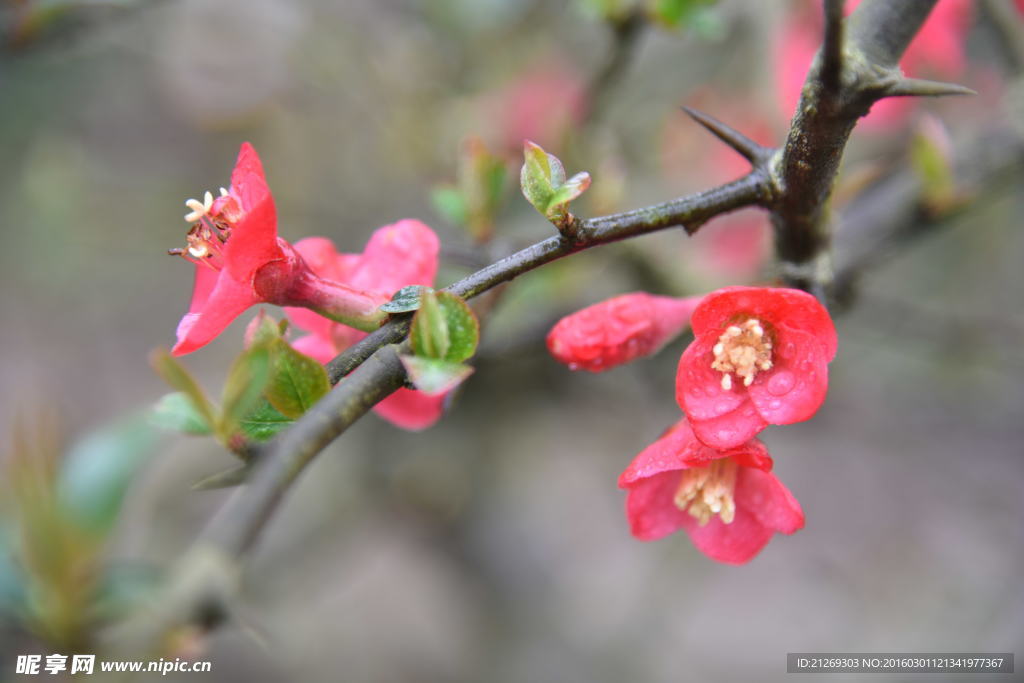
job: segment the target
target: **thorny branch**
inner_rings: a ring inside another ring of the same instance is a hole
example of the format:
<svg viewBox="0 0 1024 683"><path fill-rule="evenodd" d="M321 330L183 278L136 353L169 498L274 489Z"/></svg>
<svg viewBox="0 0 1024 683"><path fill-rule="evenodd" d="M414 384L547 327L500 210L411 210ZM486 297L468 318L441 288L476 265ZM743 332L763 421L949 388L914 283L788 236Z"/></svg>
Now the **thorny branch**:
<svg viewBox="0 0 1024 683"><path fill-rule="evenodd" d="M763 149L710 117L688 112L702 125L750 159L755 169L742 179L697 194L629 212L584 220L573 239L555 235L498 261L449 286L449 290L468 299L550 262L581 250L681 225L691 234L712 217L747 206L760 206L772 214L782 272L788 283L822 293L831 276L828 268L822 266L829 247L827 204L846 141L857 119L877 100L891 95L963 93L966 88L903 79L896 63L936 0L864 0L850 21L849 40L844 43L840 1L826 0L827 25L822 53L811 70L785 146L780 150ZM408 333L409 316L398 316L338 356L327 367L335 388L288 430L259 448L251 476L232 496L176 567L164 591L151 608L115 628L106 640L109 649L137 655L158 650L169 632L188 623L210 626L223 618L237 588L241 556L251 547L295 478L317 454L378 402L403 385L406 376L395 352Z"/></svg>

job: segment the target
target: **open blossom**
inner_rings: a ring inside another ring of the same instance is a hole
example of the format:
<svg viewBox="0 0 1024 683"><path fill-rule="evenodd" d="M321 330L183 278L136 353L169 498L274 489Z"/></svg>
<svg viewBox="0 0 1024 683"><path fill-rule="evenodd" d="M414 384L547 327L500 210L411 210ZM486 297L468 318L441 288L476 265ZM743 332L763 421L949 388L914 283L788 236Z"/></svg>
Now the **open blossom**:
<svg viewBox="0 0 1024 683"><path fill-rule="evenodd" d="M432 285L438 266L439 242L433 230L419 220L405 219L375 231L361 254L338 253L330 239L317 237L300 240L294 246L316 274L387 299L406 285ZM288 309L288 314L295 326L311 333L294 341L294 348L326 364L346 348L363 338L366 333L331 321L306 309ZM399 427L415 430L427 428L441 417L446 395L429 395L409 389L401 388L374 407L376 413Z"/></svg>
<svg viewBox="0 0 1024 683"><path fill-rule="evenodd" d="M949 80L958 78L965 69L965 38L970 26L972 0L940 0L910 44L899 65L907 75L914 77L929 77ZM793 13L783 28L776 52L775 72L779 80L777 88L784 117L791 117L795 111L808 70L821 43L822 30L821 2L806 0L799 10ZM914 97L885 98L873 105L870 113L863 121L864 127L880 129L895 127L904 122L916 103ZM858 6L859 0L844 3L848 15Z"/></svg>
<svg viewBox="0 0 1024 683"><path fill-rule="evenodd" d="M696 437L712 448L727 449L745 443L769 424L789 424L810 419L823 402L827 389L827 366L837 351L836 332L827 310L811 295L795 289L777 288L731 287L707 294L691 317L695 338L680 359L676 381L676 399L687 415Z"/></svg>
<svg viewBox="0 0 1024 683"><path fill-rule="evenodd" d="M260 303L306 307L337 320L369 330L376 327L385 316L376 310L388 298L372 295L349 286L317 276L293 247L277 235L276 209L259 158L250 143L243 143L231 178L231 188L222 190L216 199L207 191L202 201L192 199L185 202L191 212L184 217L192 225L186 237L187 247L168 251L195 264L195 282L189 311L178 324L174 356L189 353L210 342L247 308Z"/></svg>
<svg viewBox="0 0 1024 683"><path fill-rule="evenodd" d="M699 550L716 561L732 564L745 564L762 549L776 532L790 534L804 527L804 516L798 501L770 471L773 464L765 446L755 439L726 450L711 449L696 438L684 417L661 437L638 454L619 478L619 487L628 490L626 510L632 534L640 540L657 540L682 528Z"/></svg>
<svg viewBox="0 0 1024 683"><path fill-rule="evenodd" d="M654 353L688 326L691 315L701 297L673 298L637 292L619 296L590 306L563 318L552 328L547 337L547 345L553 357L574 370L582 369L594 372L600 372Z"/></svg>

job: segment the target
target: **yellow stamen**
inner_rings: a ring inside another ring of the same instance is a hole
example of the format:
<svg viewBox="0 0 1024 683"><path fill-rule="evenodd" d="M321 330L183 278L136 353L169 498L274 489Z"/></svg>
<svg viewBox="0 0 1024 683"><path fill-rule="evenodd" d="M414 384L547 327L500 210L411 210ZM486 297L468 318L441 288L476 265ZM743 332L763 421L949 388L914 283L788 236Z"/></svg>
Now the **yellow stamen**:
<svg viewBox="0 0 1024 683"><path fill-rule="evenodd" d="M687 469L683 473L674 498L674 503L678 509L688 511L690 515L696 518L701 526L706 525L717 514L724 524L729 524L735 519L735 503L733 495L738 467L731 458L722 458L713 461L706 466Z"/></svg>
<svg viewBox="0 0 1024 683"><path fill-rule="evenodd" d="M749 387L759 371L772 369L772 343L763 326L757 318L750 318L741 325L731 325L725 329L712 350L714 358L711 365L712 369L722 373L721 386L723 390L730 391L733 385L732 374L742 380L744 386Z"/></svg>

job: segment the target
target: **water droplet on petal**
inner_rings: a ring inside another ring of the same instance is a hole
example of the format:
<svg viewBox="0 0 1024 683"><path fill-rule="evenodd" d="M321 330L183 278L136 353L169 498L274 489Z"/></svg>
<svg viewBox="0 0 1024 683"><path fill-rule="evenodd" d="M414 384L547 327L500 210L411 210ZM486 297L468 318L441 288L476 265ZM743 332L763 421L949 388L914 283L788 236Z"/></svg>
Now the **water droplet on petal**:
<svg viewBox="0 0 1024 683"><path fill-rule="evenodd" d="M796 352L796 348L794 343L789 342L784 345L780 351L780 355L784 358L791 358L795 356Z"/></svg>
<svg viewBox="0 0 1024 683"><path fill-rule="evenodd" d="M794 374L790 371L786 370L779 370L773 374L767 383L766 387L768 392L775 396L781 396L786 394L792 390L796 382Z"/></svg>

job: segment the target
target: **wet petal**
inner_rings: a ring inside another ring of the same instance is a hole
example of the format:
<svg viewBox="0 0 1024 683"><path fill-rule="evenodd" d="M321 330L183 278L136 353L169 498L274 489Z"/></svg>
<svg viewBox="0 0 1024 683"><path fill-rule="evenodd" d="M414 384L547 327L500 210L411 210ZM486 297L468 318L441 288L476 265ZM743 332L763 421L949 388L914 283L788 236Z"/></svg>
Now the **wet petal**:
<svg viewBox="0 0 1024 683"><path fill-rule="evenodd" d="M770 371L759 374L748 390L751 401L762 418L770 424L791 424L809 419L815 414L825 399L828 385L828 369L825 349L818 343L817 338L807 333L787 331L780 336L779 350L789 347L788 353L777 352L773 358L774 366Z"/></svg>

